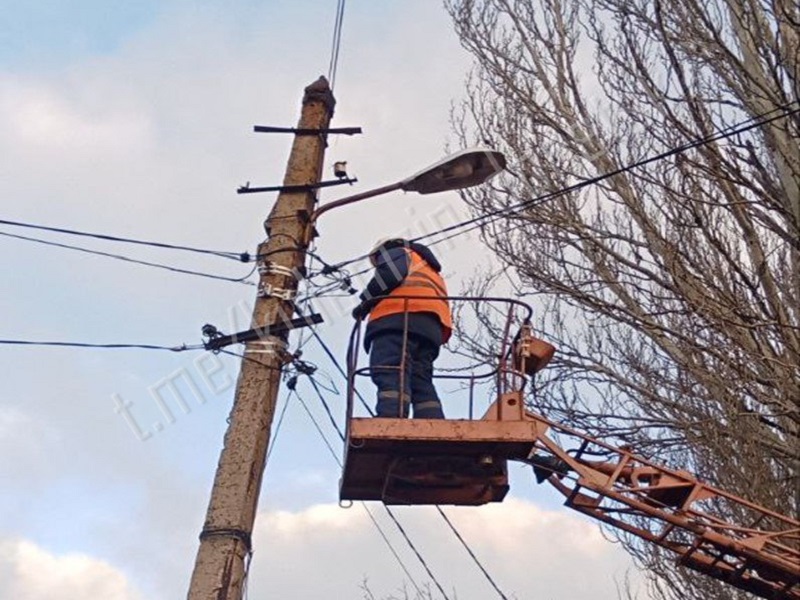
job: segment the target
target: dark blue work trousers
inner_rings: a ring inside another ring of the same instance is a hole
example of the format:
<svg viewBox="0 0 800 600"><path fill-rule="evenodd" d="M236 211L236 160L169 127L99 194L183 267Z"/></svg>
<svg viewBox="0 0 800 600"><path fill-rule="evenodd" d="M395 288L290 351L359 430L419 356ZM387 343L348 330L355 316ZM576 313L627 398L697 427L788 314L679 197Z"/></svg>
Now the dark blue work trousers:
<svg viewBox="0 0 800 600"><path fill-rule="evenodd" d="M370 377L378 389L377 398L376 417L409 417L409 401L413 408L413 418L440 419L444 418L442 407L432 380L433 374L433 363L439 353L439 346L420 336L409 334L406 341L405 361L403 361L403 333L399 331L381 331L371 340L370 359Z"/></svg>

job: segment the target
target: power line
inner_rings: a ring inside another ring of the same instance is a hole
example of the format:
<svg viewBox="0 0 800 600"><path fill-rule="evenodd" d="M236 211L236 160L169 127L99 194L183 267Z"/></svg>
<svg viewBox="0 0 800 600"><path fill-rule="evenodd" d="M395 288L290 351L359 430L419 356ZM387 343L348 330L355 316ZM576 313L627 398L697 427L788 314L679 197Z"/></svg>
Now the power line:
<svg viewBox="0 0 800 600"><path fill-rule="evenodd" d="M343 443L345 440L344 432L340 428L333 415L331 409L313 376L309 375L308 377L311 384L322 404L332 425L339 435Z"/></svg>
<svg viewBox="0 0 800 600"><path fill-rule="evenodd" d="M417 591L421 595L421 590L396 551L390 541L372 513L363 501L360 503L369 516L371 520L398 563ZM294 393L308 415L332 456L340 468L342 468L342 464L337 454L336 454L313 414L303 400L301 396L297 393L295 388L290 388L290 393ZM334 426L339 432L338 427Z"/></svg>
<svg viewBox="0 0 800 600"><path fill-rule="evenodd" d="M298 393L296 390L289 386L308 415L327 448L341 469L342 465L341 460L340 460L327 437L322 430L321 427L306 403Z"/></svg>
<svg viewBox="0 0 800 600"><path fill-rule="evenodd" d="M315 327L310 327L309 330L317 342L334 365L347 384L348 378L346 373L335 355L317 332ZM372 417L376 415L363 397L359 391L354 388L354 392L364 407ZM299 316L306 316L299 312L297 307L295 309ZM311 311L314 310L309 300L308 304Z"/></svg>
<svg viewBox="0 0 800 600"><path fill-rule="evenodd" d="M270 439L269 448L265 460L265 469L269 462L273 450L277 441L286 412L289 404L289 400L292 394L292 390L289 390L289 392L286 396L284 402L274 433L271 434Z"/></svg>
<svg viewBox="0 0 800 600"><path fill-rule="evenodd" d="M180 268L164 264L136 259L122 255L104 252L73 245L59 243L32 237L13 234L6 232L0 231L0 236L37 243L53 247L72 250L85 253L123 261L134 264L167 270L173 272L218 280L238 283L242 283L246 285L257 285L254 283L245 281L256 271L254 266L248 274L242 277L236 278L222 276L209 273Z"/></svg>
<svg viewBox="0 0 800 600"><path fill-rule="evenodd" d="M1 219L0 224L64 234L92 238L102 240L154 247L158 248L178 250L203 254L216 256L242 262L250 262L250 256L248 252L243 253L220 251L181 245L116 236L111 235L35 224Z"/></svg>
<svg viewBox="0 0 800 600"><path fill-rule="evenodd" d="M445 600L449 600L449 598L444 590L429 568L424 559L413 544L404 529L388 506L384 504L384 508L413 551L425 569L428 575L434 582Z"/></svg>
<svg viewBox="0 0 800 600"><path fill-rule="evenodd" d="M199 344L197 345L163 346L146 344L127 344L121 343L101 344L77 342L39 341L6 339L0 339L0 345L44 346L57 347L87 348L98 349L130 349L161 350L175 352L180 352L194 350L204 350L204 346Z"/></svg>
<svg viewBox="0 0 800 600"><path fill-rule="evenodd" d="M330 89L333 90L336 78L341 40L342 29L345 6L345 0L338 0L336 13L334 21L333 35L328 75L328 79L330 83Z"/></svg>
<svg viewBox="0 0 800 600"><path fill-rule="evenodd" d="M503 600L508 600L507 596L500 589L488 572L483 566L469 546L443 511L441 507L437 505L436 508L439 513L457 538L462 544L478 567Z"/></svg>
<svg viewBox="0 0 800 600"><path fill-rule="evenodd" d="M800 101L796 100L750 118L714 133L673 148L669 150L649 157L637 162L585 180L564 188L471 218L414 238L409 241L416 242L435 236L458 231L447 237L433 241L430 246L466 233L496 220L504 215L524 209L530 209L542 203L595 184L604 180L627 172L639 167L730 137L787 117L800 113L800 107L789 110ZM337 269L367 259L369 255L365 254L333 265ZM350 276L355 277L371 270L365 269ZM780 110L780 114L769 116Z"/></svg>
<svg viewBox="0 0 800 600"><path fill-rule="evenodd" d="M43 239L0 231L0 236L37 243L53 247L61 248L114 259L144 266L163 269L178 273L243 284L251 286L258 284L246 281L255 273L256 265L245 275L241 277L228 277L215 274L176 267L170 265L137 259L122 255L100 251L84 247L61 243ZM237 262L252 262L256 260L264 260L272 255L284 252L292 252L302 250L299 246L298 248L281 248L260 254L252 255L248 253L242 254ZM323 270L309 275L306 279L322 274L328 275L333 272L333 267L329 265L319 256L309 252L305 252L323 265ZM325 288L341 287L347 278L326 284Z"/></svg>
<svg viewBox="0 0 800 600"><path fill-rule="evenodd" d="M411 582L417 592L419 598L422 598L422 591L406 567L386 535L369 509L365 502L361 501L360 504L367 513L381 536L395 558L400 565L405 574Z"/></svg>

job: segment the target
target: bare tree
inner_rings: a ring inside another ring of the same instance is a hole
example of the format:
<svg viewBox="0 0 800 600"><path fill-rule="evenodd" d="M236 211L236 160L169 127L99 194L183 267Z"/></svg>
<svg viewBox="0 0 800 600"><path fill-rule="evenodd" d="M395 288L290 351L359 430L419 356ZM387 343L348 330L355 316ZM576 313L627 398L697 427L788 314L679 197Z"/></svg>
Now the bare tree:
<svg viewBox="0 0 800 600"><path fill-rule="evenodd" d="M446 2L462 44L476 59L465 102L454 113L454 127L464 142L484 142L507 153L510 174L490 188L463 194L477 215L507 209L500 217L483 221L481 236L503 264L515 271L518 291L533 298L545 336L559 344L560 354L535 400L537 410L680 467L693 469L700 477L790 516L798 514L800 404L800 119L798 115L800 7L792 0L450 0ZM658 551L623 536L626 547L652 575L652 594L660 598L745 598L750 596L679 568ZM750 130L627 171L625 166L761 117L776 119ZM621 169L594 185L538 202L522 202Z"/></svg>

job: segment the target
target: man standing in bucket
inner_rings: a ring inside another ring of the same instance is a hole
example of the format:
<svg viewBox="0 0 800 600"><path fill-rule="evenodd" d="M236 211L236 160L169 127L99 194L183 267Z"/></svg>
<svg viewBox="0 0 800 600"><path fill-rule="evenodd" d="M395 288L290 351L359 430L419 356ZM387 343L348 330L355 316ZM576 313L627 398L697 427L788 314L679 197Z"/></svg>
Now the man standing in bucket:
<svg viewBox="0 0 800 600"><path fill-rule="evenodd" d="M391 238L377 243L370 252L369 259L375 269L374 275L360 296L361 302L353 311L353 318L360 319L370 315L364 338L365 349L370 353L370 377L378 389L376 417L408 417L410 404L413 408L413 418L442 419L444 415L433 381L433 362L438 356L440 348L450 337L452 330L452 318L448 302L446 285L440 274L441 265L427 246L399 238ZM405 344L405 361L402 353Z"/></svg>

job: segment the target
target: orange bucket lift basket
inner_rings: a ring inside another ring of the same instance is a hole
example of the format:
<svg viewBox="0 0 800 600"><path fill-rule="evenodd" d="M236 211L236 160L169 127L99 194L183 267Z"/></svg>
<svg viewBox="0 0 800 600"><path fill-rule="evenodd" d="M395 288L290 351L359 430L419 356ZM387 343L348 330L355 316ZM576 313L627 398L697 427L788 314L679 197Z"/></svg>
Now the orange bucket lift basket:
<svg viewBox="0 0 800 600"><path fill-rule="evenodd" d="M435 504L478 505L502 500L508 491L507 460L526 457L536 436L536 423L525 422L521 391L506 393L479 419L444 419L360 418L353 416L355 376L368 374L368 367L359 369L357 363L360 344L360 331L358 323L353 334L348 354L348 373L347 428L345 458L340 490L341 500L379 500L387 504ZM555 347L534 337L530 326L531 308L524 303L511 299L449 297L452 302L499 302L507 306L505 336L498 349L500 364L490 372L470 378L477 379L497 378L497 388L504 390L525 380L525 374L532 374L545 366L553 356ZM525 324L512 342L508 333L514 319Z"/></svg>

